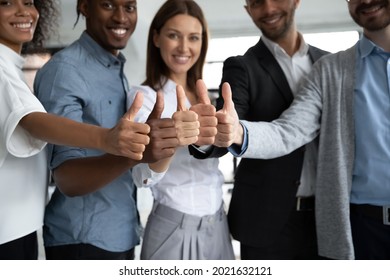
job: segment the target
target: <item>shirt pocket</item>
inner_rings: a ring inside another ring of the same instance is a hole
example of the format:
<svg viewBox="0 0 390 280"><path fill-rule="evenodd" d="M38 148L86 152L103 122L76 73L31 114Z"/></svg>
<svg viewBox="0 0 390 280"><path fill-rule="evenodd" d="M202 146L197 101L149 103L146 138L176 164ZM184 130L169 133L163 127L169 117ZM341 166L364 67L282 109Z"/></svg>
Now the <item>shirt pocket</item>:
<svg viewBox="0 0 390 280"><path fill-rule="evenodd" d="M125 104L125 99L123 98L120 99L116 98L112 98L108 96L109 97L104 97L100 102L100 110L99 114L100 124L103 127L110 128L114 127L122 116L124 115L125 111L124 112Z"/></svg>

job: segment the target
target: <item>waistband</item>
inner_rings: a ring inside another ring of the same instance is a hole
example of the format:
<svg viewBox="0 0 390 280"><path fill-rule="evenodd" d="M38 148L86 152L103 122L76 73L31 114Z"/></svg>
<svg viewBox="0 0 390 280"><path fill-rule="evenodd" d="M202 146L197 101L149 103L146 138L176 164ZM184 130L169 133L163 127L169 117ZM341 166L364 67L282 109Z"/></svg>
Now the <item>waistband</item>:
<svg viewBox="0 0 390 280"><path fill-rule="evenodd" d="M308 197L296 197L296 211L314 211L315 207L315 198L314 196L310 196Z"/></svg>
<svg viewBox="0 0 390 280"><path fill-rule="evenodd" d="M361 213L363 216L377 220L382 221L384 225L390 225L390 206L378 206L367 204L354 204L350 203L350 209L351 213Z"/></svg>
<svg viewBox="0 0 390 280"><path fill-rule="evenodd" d="M159 203L155 201L153 205L152 214L160 216L175 223L180 224L181 228L196 228L199 230L206 227L211 226L219 222L224 218L225 212L222 204L219 210L215 213L211 215L202 216L202 217L192 215L181 212L167 206Z"/></svg>

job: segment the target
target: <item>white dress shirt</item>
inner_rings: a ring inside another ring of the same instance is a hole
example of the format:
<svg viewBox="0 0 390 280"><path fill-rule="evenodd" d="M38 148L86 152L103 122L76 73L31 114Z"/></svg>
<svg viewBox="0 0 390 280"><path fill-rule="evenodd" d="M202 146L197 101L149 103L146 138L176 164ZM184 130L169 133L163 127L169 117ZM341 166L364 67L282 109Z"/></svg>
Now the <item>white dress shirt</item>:
<svg viewBox="0 0 390 280"><path fill-rule="evenodd" d="M133 175L134 181L138 187L150 187L152 191L154 199L160 203L179 211L188 214L198 216L210 215L219 210L222 204L222 185L224 180L223 175L218 168L219 160L214 158L199 160L190 155L187 146L177 149L175 154L167 171L163 173L156 173L151 170L147 164L138 164L133 169ZM128 107L132 102L136 92L140 91L144 93L144 102L140 111L136 116L135 121L141 122L145 122L148 116L152 110L156 99L156 92L148 86L132 86L128 95ZM161 118L170 118L176 110L177 106L176 93L176 84L169 79L163 88L165 107ZM187 98L187 108L191 106Z"/></svg>

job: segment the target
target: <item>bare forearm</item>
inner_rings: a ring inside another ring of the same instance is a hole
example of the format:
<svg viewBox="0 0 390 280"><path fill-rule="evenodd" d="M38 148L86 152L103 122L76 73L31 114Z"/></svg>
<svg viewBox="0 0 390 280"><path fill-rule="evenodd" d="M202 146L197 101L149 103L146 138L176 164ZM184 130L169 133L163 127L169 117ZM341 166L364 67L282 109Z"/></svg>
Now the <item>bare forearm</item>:
<svg viewBox="0 0 390 280"><path fill-rule="evenodd" d="M141 160L146 146L149 142L149 138L148 134L150 130L149 125L142 123L136 123L130 120L126 117L122 117L114 127L110 129L84 123L77 122L69 119L54 115L45 113L31 113L23 118L19 124L30 133L34 137L58 145L72 146L86 148L98 149L110 154L127 157L136 160Z"/></svg>
<svg viewBox="0 0 390 280"><path fill-rule="evenodd" d="M122 157L107 154L99 157L93 157L68 160L55 169L53 173L56 185L56 186L60 188L63 193L69 196L81 196L96 191L110 183L134 166L140 162L123 157Z"/></svg>
<svg viewBox="0 0 390 280"><path fill-rule="evenodd" d="M101 140L103 139L103 134L109 130L100 127L76 122L69 119L46 113L40 113L32 113L26 116L20 121L20 125L34 137L53 144L79 147L86 148L100 149L102 146Z"/></svg>

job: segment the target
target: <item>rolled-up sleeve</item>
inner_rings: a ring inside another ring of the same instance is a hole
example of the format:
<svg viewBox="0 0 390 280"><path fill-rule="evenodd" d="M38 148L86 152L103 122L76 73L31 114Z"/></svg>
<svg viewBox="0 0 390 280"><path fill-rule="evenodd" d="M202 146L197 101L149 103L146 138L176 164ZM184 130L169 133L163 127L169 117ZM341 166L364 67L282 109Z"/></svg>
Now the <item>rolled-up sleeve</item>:
<svg viewBox="0 0 390 280"><path fill-rule="evenodd" d="M39 99L48 112L79 122L87 122L83 117L83 107L89 107L90 93L88 92L85 80L82 74L78 71L76 67L71 64L60 62L58 63L53 63L51 67L45 69L45 74L39 71L34 86L35 91ZM49 161L49 166L52 170L57 167L67 160L86 156L86 150L81 148L53 145L48 145Z"/></svg>
<svg viewBox="0 0 390 280"><path fill-rule="evenodd" d="M33 112L45 112L45 110L38 100L24 83L9 80L4 72L0 68L0 90L1 94L0 111L0 166L2 165L8 153L9 153L16 157L29 157L38 153L45 147L46 142L42 141L31 136L28 131L19 126L20 120L25 116Z"/></svg>

